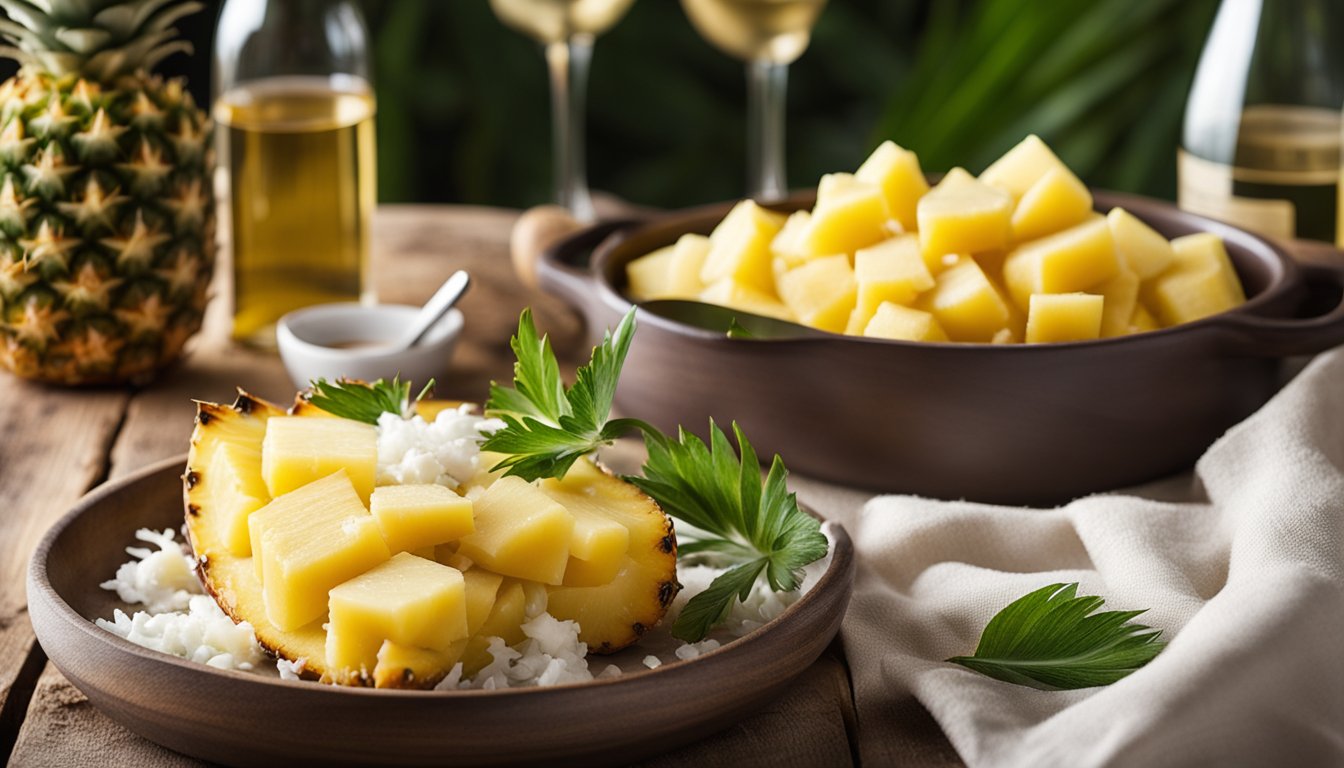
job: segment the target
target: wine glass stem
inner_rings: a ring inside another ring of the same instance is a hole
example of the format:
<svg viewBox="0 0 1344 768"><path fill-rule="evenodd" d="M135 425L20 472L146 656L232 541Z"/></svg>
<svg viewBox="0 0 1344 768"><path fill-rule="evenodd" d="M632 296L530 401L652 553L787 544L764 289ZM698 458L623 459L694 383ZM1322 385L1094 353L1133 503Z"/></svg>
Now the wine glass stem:
<svg viewBox="0 0 1344 768"><path fill-rule="evenodd" d="M785 169L785 111L787 84L787 65L764 59L756 59L747 64L748 90L748 191L753 198L768 200L782 199L788 193Z"/></svg>
<svg viewBox="0 0 1344 768"><path fill-rule="evenodd" d="M550 75L552 107L554 174L557 203L567 209L579 222L590 223L596 219L586 179L585 164L585 122L586 90L592 51L592 35L577 35L567 41L546 44L545 53Z"/></svg>

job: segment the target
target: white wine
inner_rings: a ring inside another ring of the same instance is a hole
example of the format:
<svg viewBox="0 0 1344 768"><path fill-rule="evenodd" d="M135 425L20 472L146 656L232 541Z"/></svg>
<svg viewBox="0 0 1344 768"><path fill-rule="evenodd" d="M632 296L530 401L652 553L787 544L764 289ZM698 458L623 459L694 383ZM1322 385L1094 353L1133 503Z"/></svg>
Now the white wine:
<svg viewBox="0 0 1344 768"><path fill-rule="evenodd" d="M1188 101L1181 150L1178 154L1179 204L1184 209L1273 236L1344 243L1341 210L1341 107L1344 103L1344 58L1326 33L1344 22L1344 9L1330 0L1224 0L1203 52Z"/></svg>
<svg viewBox="0 0 1344 768"><path fill-rule="evenodd" d="M495 14L508 25L544 44L565 42L575 35L600 35L623 17L634 0L490 0L490 5Z"/></svg>
<svg viewBox="0 0 1344 768"><path fill-rule="evenodd" d="M215 118L227 131L225 150L230 171L233 269L234 338L258 346L273 346L274 323L286 312L317 303L360 300L368 289L370 222L375 203L374 98L364 81L350 77L294 77L268 78L225 92L215 105Z"/></svg>
<svg viewBox="0 0 1344 768"><path fill-rule="evenodd" d="M778 64L790 64L805 51L810 41L811 31L827 0L682 0L682 5L693 25L702 36L728 54L747 61L765 60Z"/></svg>

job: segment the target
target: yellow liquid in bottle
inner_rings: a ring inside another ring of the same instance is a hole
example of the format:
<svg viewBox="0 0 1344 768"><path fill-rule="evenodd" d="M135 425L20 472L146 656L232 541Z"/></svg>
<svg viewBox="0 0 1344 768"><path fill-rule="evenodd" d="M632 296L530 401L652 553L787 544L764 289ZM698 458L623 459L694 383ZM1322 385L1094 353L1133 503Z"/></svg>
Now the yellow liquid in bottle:
<svg viewBox="0 0 1344 768"><path fill-rule="evenodd" d="M291 310L318 303L361 300L370 291L367 278L371 217L376 200L374 126L375 102L368 86L355 78L279 77L249 83L222 95L214 109L216 121L225 128L230 179L230 211L232 226L234 339L258 346L273 347L275 321Z"/></svg>

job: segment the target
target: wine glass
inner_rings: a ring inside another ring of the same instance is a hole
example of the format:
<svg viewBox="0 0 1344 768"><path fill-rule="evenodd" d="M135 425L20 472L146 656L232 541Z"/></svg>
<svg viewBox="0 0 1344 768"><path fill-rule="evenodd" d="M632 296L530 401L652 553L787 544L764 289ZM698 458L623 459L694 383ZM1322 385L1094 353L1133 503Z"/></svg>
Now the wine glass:
<svg viewBox="0 0 1344 768"><path fill-rule="evenodd" d="M580 222L591 223L596 217L587 183L584 158L586 88L594 38L619 21L632 5L633 0L490 0L491 9L505 24L541 43L549 71L552 102L554 178L556 202L567 209Z"/></svg>
<svg viewBox="0 0 1344 768"><path fill-rule="evenodd" d="M684 11L701 36L725 52L747 62L748 96L748 191L753 198L776 201L788 193L784 158L785 138L785 108L788 66L806 50L813 27L827 0L681 0Z"/></svg>

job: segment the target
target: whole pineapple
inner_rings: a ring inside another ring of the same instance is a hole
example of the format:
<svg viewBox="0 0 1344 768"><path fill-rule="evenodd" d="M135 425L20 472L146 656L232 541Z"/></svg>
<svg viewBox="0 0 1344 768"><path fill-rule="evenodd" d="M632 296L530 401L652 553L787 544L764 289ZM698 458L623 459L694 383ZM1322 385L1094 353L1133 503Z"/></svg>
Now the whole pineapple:
<svg viewBox="0 0 1344 768"><path fill-rule="evenodd" d="M0 20L0 37L11 45L0 51L23 64L17 76L0 84L0 366L24 378L64 384L143 382L178 356L186 340L200 327L215 256L211 123L180 83L148 74L167 55L191 50L171 26L178 18L202 9L202 3L158 0L0 0L9 20Z"/></svg>

